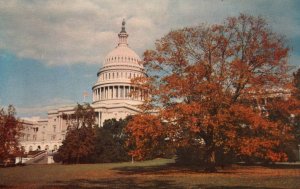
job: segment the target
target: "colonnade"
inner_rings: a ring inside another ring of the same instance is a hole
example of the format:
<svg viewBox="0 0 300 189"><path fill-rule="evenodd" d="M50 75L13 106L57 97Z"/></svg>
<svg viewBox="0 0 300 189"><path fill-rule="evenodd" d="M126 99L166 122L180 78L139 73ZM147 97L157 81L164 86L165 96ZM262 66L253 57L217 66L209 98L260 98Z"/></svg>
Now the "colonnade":
<svg viewBox="0 0 300 189"><path fill-rule="evenodd" d="M128 85L114 85L112 86L108 86L98 87L94 89L93 90L93 101L105 100L112 99L126 99L139 100L143 101L144 99L144 94L143 90L142 90L137 87L132 86Z"/></svg>

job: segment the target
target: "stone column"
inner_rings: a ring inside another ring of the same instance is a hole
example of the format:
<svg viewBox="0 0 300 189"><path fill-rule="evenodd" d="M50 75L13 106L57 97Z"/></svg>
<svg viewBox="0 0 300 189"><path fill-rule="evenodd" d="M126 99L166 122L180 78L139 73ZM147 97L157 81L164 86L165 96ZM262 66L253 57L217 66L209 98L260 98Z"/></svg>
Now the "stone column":
<svg viewBox="0 0 300 189"><path fill-rule="evenodd" d="M109 95L109 87L106 87L106 99L108 99Z"/></svg>
<svg viewBox="0 0 300 189"><path fill-rule="evenodd" d="M101 92L101 87L99 87L99 99L100 101L102 97Z"/></svg>
<svg viewBox="0 0 300 189"><path fill-rule="evenodd" d="M108 85L107 90L107 99L110 99L110 90Z"/></svg>
<svg viewBox="0 0 300 189"><path fill-rule="evenodd" d="M128 97L128 93L129 89L128 86L124 86L125 88L125 99L129 98Z"/></svg>
<svg viewBox="0 0 300 189"><path fill-rule="evenodd" d="M99 91L100 95L100 99L98 100L102 100L102 95L101 91L102 87L100 87Z"/></svg>
<svg viewBox="0 0 300 189"><path fill-rule="evenodd" d="M98 95L98 102L100 99L100 89L98 87L97 91Z"/></svg>
<svg viewBox="0 0 300 189"><path fill-rule="evenodd" d="M98 100L98 89L96 87L95 92L95 96L97 102Z"/></svg>
<svg viewBox="0 0 300 189"><path fill-rule="evenodd" d="M123 94L122 98L125 99L125 86L123 84L122 89L123 87L122 96Z"/></svg>
<svg viewBox="0 0 300 189"><path fill-rule="evenodd" d="M116 86L116 99L119 99L119 86Z"/></svg>
<svg viewBox="0 0 300 189"><path fill-rule="evenodd" d="M101 127L101 114L100 116L101 112L99 110L98 115L98 127Z"/></svg>

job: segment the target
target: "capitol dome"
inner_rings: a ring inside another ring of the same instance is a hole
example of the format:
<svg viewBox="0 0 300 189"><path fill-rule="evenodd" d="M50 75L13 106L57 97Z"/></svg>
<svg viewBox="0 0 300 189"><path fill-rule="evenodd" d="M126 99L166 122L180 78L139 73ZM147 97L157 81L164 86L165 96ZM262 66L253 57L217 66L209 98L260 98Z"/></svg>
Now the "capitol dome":
<svg viewBox="0 0 300 189"><path fill-rule="evenodd" d="M122 25L122 29L118 35L119 39L118 45L105 57L103 67L98 71L97 75L98 77L97 81L93 87L93 104L121 104L138 105L142 103L144 99L144 91L137 87L132 84L132 79L138 77L144 77L145 75L144 69L140 58L128 45L127 41L128 35L125 29L125 22L123 19Z"/></svg>
<svg viewBox="0 0 300 189"><path fill-rule="evenodd" d="M116 48L111 51L105 58L104 63L104 67L112 65L117 65L121 66L125 64L135 66L142 67L140 64L141 60L139 56L130 48L129 47L127 42L128 34L126 33L125 26L125 22L123 19L122 25L122 29L120 33L118 34L119 40L119 42Z"/></svg>
<svg viewBox="0 0 300 189"><path fill-rule="evenodd" d="M106 66L112 64L138 64L140 67L139 63L141 60L139 56L131 49L128 46L118 45L115 49L110 52L105 58L105 61L104 66Z"/></svg>

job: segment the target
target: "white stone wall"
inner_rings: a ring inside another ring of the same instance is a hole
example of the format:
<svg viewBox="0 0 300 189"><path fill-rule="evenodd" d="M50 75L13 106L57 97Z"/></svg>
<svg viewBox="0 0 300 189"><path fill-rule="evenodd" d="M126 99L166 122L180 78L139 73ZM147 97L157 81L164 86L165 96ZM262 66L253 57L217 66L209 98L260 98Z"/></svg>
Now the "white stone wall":
<svg viewBox="0 0 300 189"><path fill-rule="evenodd" d="M24 124L23 125L22 135L20 139L20 144L23 149L27 152L37 150L47 150L49 151L56 150L60 147L62 143L60 130L55 129L55 131L53 126L56 125L56 122L50 119L46 120L32 121L20 121Z"/></svg>

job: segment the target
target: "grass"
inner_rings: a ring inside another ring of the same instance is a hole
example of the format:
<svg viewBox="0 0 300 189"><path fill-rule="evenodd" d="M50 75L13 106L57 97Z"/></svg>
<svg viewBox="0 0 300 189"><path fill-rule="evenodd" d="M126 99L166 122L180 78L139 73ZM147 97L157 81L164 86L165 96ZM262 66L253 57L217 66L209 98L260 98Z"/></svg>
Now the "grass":
<svg viewBox="0 0 300 189"><path fill-rule="evenodd" d="M163 159L157 159L152 161L136 162L132 165L130 162L122 163L98 164L62 165L30 165L22 167L0 168L0 188L78 188L143 188L147 189L150 188L203 188L216 189L220 188L237 189L256 189L267 188L271 189L288 188L300 188L300 167L296 165L292 166L288 165L272 166L268 167L258 166L242 166L234 165L221 170L217 173L208 174L204 172L196 167L181 167L175 166L173 160Z"/></svg>

